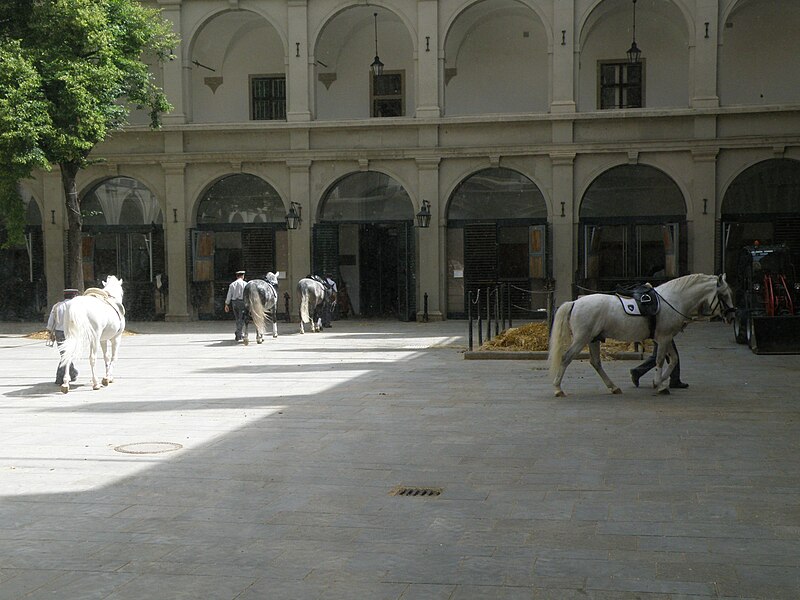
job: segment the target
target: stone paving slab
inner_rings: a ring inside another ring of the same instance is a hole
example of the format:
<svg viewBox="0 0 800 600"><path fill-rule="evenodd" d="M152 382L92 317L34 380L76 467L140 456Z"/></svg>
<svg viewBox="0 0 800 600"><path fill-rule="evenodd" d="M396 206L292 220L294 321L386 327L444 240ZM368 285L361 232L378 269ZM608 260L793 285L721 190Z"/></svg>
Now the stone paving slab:
<svg viewBox="0 0 800 600"><path fill-rule="evenodd" d="M53 383L58 352L24 335L42 327L33 323L0 323L0 599L332 599L557 599L800 598L800 398L800 356L758 356L733 342L731 329L719 323L693 323L678 339L687 389L657 397L645 382L636 390L629 381L630 360L604 363L624 394L611 396L585 360L570 365L563 383L567 398L555 398L542 361L465 361L466 324L339 321L323 333L300 335L296 324L279 324L280 337L246 347L233 343L232 322L133 323L121 346L115 384L97 391L90 389L87 360L80 361L78 387L64 396ZM396 485L442 487L439 497L407 498L388 495ZM126 448L169 451L135 454L119 452Z"/></svg>

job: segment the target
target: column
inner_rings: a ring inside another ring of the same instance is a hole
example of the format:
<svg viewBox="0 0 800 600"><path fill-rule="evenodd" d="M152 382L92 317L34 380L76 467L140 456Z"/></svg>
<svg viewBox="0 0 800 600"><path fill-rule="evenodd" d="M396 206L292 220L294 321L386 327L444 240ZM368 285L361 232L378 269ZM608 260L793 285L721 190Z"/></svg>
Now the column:
<svg viewBox="0 0 800 600"><path fill-rule="evenodd" d="M555 304L557 305L573 299L573 289L575 265L575 253L577 246L577 241L574 237L576 217L573 178L575 153L564 152L550 154L552 165L552 193L553 203L551 220L552 228L553 276L555 280Z"/></svg>
<svg viewBox="0 0 800 600"><path fill-rule="evenodd" d="M577 49L574 28L574 1L562 1L554 3L554 34L553 45L551 49L552 61L552 71L551 76L552 84L551 113L573 113L576 109L576 104L574 96L575 84L574 66Z"/></svg>
<svg viewBox="0 0 800 600"><path fill-rule="evenodd" d="M431 219L429 227L424 229L417 228L417 261L418 281L417 320L422 322L424 311L424 294L428 293L428 321L441 321L446 310L441 301L445 296L446 275L445 266L441 258L444 254L444 246L446 239L446 225L442 217L443 205L439 197L439 157L430 158L417 158L419 199L419 206L415 207L415 212L421 208L422 200L430 202Z"/></svg>
<svg viewBox="0 0 800 600"><path fill-rule="evenodd" d="M163 82L162 86L165 94L173 107L173 111L162 116L163 124L180 124L186 122L186 112L184 104L184 75L190 67L188 63L184 66L184 58L188 62L189 58L184 57L183 47L191 41L182 39L179 47L174 49L175 60L164 62L162 66ZM176 34L181 35L181 6L182 0L158 0L164 18L172 23L173 30Z"/></svg>
<svg viewBox="0 0 800 600"><path fill-rule="evenodd" d="M310 105L311 75L314 71L313 66L313 61L308 52L307 0L288 0L288 22L289 50L287 69L287 121L307 121L311 119Z"/></svg>
<svg viewBox="0 0 800 600"><path fill-rule="evenodd" d="M294 288L296 283L311 271L311 234L316 206L312 206L310 191L310 171L311 161L304 159L292 159L287 161L290 177L290 194L288 200L299 203L302 208L302 221L298 229L288 231L288 243L289 255L287 279L289 283L287 290L291 297L291 314L296 315L299 308L299 299Z"/></svg>
<svg viewBox="0 0 800 600"><path fill-rule="evenodd" d="M166 321L187 321L191 319L189 307L187 256L187 200L185 196L185 163L163 163L166 195L164 220L165 230L165 250L167 263L168 291Z"/></svg>
<svg viewBox="0 0 800 600"><path fill-rule="evenodd" d="M416 116L421 118L441 116L440 106L438 73L439 69L438 16L438 0L417 0L417 19L418 23L417 32L417 97Z"/></svg>
<svg viewBox="0 0 800 600"><path fill-rule="evenodd" d="M63 290L65 286L65 220L65 202L59 168L55 165L50 172L42 172L43 185L42 212L44 247L44 264L47 287L47 299L49 307L63 299Z"/></svg>
<svg viewBox="0 0 800 600"><path fill-rule="evenodd" d="M719 8L719 0L696 0L695 21L695 38L690 49L690 63L692 67L693 79L692 108L714 108L719 106L719 101L717 87L717 69L719 33L717 29Z"/></svg>
<svg viewBox="0 0 800 600"><path fill-rule="evenodd" d="M693 201L691 205L692 214L686 215L693 225L688 247L689 257L689 271L711 274L715 273L714 259L715 255L715 232L717 208L716 196L716 161L718 149L705 149L692 152L693 164Z"/></svg>

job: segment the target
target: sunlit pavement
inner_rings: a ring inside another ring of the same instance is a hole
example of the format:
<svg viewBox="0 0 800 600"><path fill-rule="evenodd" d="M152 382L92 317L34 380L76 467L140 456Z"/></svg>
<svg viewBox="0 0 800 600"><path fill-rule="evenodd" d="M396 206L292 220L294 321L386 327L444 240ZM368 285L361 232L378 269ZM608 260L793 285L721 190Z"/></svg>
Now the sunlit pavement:
<svg viewBox="0 0 800 600"><path fill-rule="evenodd" d="M543 361L465 361L466 324L338 321L323 333L300 335L297 324L279 324L279 338L247 346L234 343L232 322L134 323L123 341L112 386L93 392L86 359L80 361L78 385L65 396L54 383L57 351L23 335L41 328L40 324L0 323L0 434L0 599L252 599L685 598L800 598L800 424L800 356L757 356L734 344L731 329L719 323L694 323L677 339L688 389L656 397L644 377L638 390L629 381L630 361L606 362L606 369L625 394L611 396L585 360L570 365L563 384L567 398L555 399ZM398 485L442 490L437 497L406 497L390 495Z"/></svg>

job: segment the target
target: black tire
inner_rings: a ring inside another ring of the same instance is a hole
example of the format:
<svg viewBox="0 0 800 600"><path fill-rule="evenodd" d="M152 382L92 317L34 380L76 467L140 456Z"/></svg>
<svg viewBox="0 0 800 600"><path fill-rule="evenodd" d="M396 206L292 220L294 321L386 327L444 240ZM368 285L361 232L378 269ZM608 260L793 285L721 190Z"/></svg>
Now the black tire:
<svg viewBox="0 0 800 600"><path fill-rule="evenodd" d="M735 340L737 344L744 344L748 343L747 330L749 320L747 313L741 311L737 311L734 318L733 325Z"/></svg>
<svg viewBox="0 0 800 600"><path fill-rule="evenodd" d="M756 336L753 319L751 317L747 322L747 343L751 350L755 352L757 349L757 343Z"/></svg>

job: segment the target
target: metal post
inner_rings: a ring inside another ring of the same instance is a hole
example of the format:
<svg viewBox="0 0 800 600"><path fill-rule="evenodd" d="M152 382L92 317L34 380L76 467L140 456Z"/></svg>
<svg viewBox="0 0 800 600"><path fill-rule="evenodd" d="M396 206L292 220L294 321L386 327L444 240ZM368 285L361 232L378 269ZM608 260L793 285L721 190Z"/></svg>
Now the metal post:
<svg viewBox="0 0 800 600"><path fill-rule="evenodd" d="M504 284L506 285L501 285L500 290L499 300L500 314L500 318L502 321L502 330L506 330L505 301L505 295L504 291L508 284Z"/></svg>
<svg viewBox="0 0 800 600"><path fill-rule="evenodd" d="M423 318L423 322L427 322L429 321L428 308L428 292L424 293L424 305Z"/></svg>
<svg viewBox="0 0 800 600"><path fill-rule="evenodd" d="M511 328L513 327L512 314L512 300L511 296L512 296L510 289L509 288L508 298L507 303L508 301L508 319L509 323L508 327Z"/></svg>
<svg viewBox="0 0 800 600"><path fill-rule="evenodd" d="M478 338L478 342L479 348L483 343L483 323L480 300L481 294L480 287L477 292L476 299L477 324Z"/></svg>
<svg viewBox="0 0 800 600"><path fill-rule="evenodd" d="M495 293L495 300L494 304L495 316L495 336L499 335L500 331L499 309L500 301L501 294L500 293L501 288L496 288Z"/></svg>
<svg viewBox="0 0 800 600"><path fill-rule="evenodd" d="M487 327L486 331L487 341L492 340L491 327L491 289L487 287L486 300L486 311Z"/></svg>
<svg viewBox="0 0 800 600"><path fill-rule="evenodd" d="M467 305L467 311L468 331L467 335L468 341L468 350L471 351L473 350L473 320L471 307L472 303L472 292L468 291L466 299Z"/></svg>

